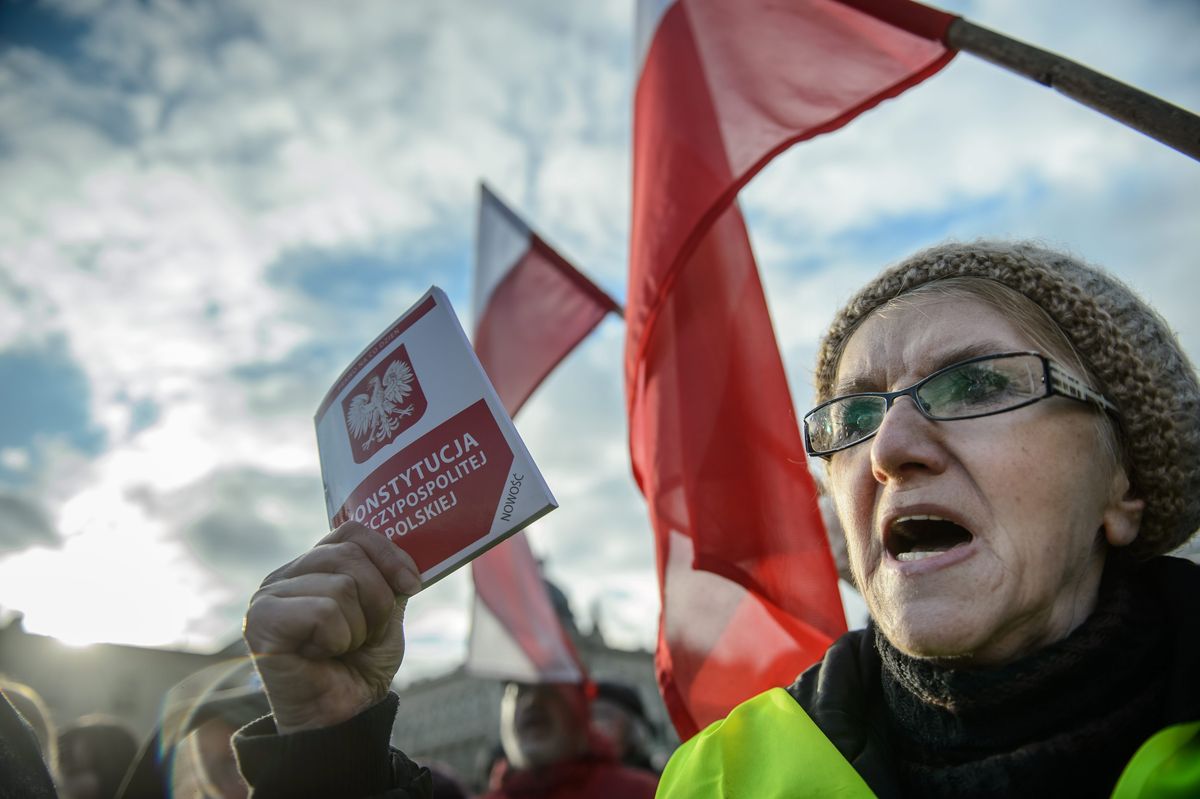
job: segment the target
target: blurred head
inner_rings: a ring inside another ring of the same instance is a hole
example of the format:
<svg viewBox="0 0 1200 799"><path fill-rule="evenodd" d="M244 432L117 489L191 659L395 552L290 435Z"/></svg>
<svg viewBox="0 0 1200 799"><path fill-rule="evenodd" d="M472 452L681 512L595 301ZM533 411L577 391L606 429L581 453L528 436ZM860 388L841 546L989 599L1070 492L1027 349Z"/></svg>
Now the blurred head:
<svg viewBox="0 0 1200 799"><path fill-rule="evenodd" d="M611 744L618 759L625 761L634 753L642 754L645 742L645 727L648 723L645 716L644 707L636 690L629 686L609 681L599 681L597 685L597 693L591 704L591 727Z"/></svg>
<svg viewBox="0 0 1200 799"><path fill-rule="evenodd" d="M214 716L200 724L182 742L180 755L190 759L190 769L206 799L246 799L249 790L240 773L232 743L232 736L240 727L218 716Z"/></svg>
<svg viewBox="0 0 1200 799"><path fill-rule="evenodd" d="M109 799L116 796L123 779L137 752L137 743L132 732L116 721L95 717L86 717L63 729L58 736L60 788L60 795L72 799Z"/></svg>
<svg viewBox="0 0 1200 799"><path fill-rule="evenodd" d="M896 647L912 655L987 664L1008 661L1065 636L1092 611L1107 552L1118 547L1142 556L1163 553L1184 541L1200 520L1200 395L1194 373L1164 322L1122 285L1105 274L1056 253L1021 245L949 245L922 253L889 270L863 289L836 318L818 358L818 402L849 394L905 390L939 370L973 356L1020 351L1036 351L1116 407L1110 414L1089 403L1054 395L993 416L935 421L917 409L927 396L897 396L886 413L861 417L874 434L828 457L827 484L846 535L851 571L880 629ZM937 388L969 398L996 388L970 367Z"/></svg>
<svg viewBox="0 0 1200 799"><path fill-rule="evenodd" d="M511 682L506 685L501 703L500 735L505 755L513 768L520 770L542 768L575 758L587 749L588 702L583 685L571 683L528 684Z"/></svg>
<svg viewBox="0 0 1200 799"><path fill-rule="evenodd" d="M235 661L206 669L196 675L204 689L196 699L187 701L181 723L181 732L185 736L179 746L179 755L188 761L188 769L194 776L206 799L244 799L248 794L248 787L241 776L231 738L238 729L270 712L269 704L257 673L249 661Z"/></svg>

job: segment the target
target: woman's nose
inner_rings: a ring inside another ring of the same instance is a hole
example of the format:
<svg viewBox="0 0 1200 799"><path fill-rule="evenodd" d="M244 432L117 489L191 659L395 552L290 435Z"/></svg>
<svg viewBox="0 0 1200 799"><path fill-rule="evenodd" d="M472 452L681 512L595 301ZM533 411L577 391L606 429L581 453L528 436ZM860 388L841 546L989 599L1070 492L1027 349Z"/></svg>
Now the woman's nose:
<svg viewBox="0 0 1200 799"><path fill-rule="evenodd" d="M941 424L925 417L917 408L912 397L903 396L896 399L870 442L872 470L876 480L881 483L902 479L923 472L938 473L945 469L948 456L943 444Z"/></svg>

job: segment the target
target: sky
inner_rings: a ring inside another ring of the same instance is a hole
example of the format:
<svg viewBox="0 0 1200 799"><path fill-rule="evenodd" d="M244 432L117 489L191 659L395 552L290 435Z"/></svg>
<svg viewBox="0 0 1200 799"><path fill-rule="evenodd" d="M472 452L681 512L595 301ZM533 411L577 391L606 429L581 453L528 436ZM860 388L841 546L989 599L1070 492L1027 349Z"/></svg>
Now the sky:
<svg viewBox="0 0 1200 799"><path fill-rule="evenodd" d="M569 2L446 0L420 2L3 0L0 4L0 621L20 611L27 629L77 644L102 641L214 651L236 639L248 598L265 574L304 551L327 531L311 416L331 383L352 358L433 283L443 287L467 323L479 181L485 181L550 243L620 301L624 301L629 227L633 8L628 0ZM834 133L793 148L773 161L741 194L796 405L808 409L816 341L841 301L886 264L944 238L1029 237L1101 264L1125 279L1165 315L1195 362L1199 357L1200 165L1036 84L961 54L941 74ZM594 623L617 645L650 647L658 613L651 536L643 502L630 476L621 381L623 325L610 319L545 382L516 421L562 507L530 530L533 547L587 629ZM1200 109L1200 7L1192 0L955 0L942 8L1082 62L1192 110ZM471 587L460 571L409 603L407 675L431 674L462 660Z"/></svg>

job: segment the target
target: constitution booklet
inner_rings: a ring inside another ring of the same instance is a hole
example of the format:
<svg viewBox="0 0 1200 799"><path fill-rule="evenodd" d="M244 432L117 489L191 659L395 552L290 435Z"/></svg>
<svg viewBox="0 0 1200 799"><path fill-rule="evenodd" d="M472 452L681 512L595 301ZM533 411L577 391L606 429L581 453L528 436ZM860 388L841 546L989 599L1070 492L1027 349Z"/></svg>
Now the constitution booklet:
<svg viewBox="0 0 1200 799"><path fill-rule="evenodd" d="M431 584L558 506L477 358L444 292L435 286L370 344L337 379L314 416L330 528L354 519L388 537L416 560L424 586Z"/></svg>

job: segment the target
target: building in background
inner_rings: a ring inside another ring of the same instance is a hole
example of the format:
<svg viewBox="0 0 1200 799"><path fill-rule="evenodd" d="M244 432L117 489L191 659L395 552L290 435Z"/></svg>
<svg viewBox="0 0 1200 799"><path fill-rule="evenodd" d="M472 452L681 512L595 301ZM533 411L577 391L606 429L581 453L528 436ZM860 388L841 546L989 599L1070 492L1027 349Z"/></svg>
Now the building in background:
<svg viewBox="0 0 1200 799"><path fill-rule="evenodd" d="M85 715L99 713L114 717L127 725L142 739L155 727L166 691L185 677L207 666L233 658L244 657L247 651L240 638L219 652L208 654L111 644L93 644L79 647L67 645L51 637L27 633L24 629L21 616L17 615L0 630L0 673L30 686L40 694L51 712L53 723L60 727Z"/></svg>

